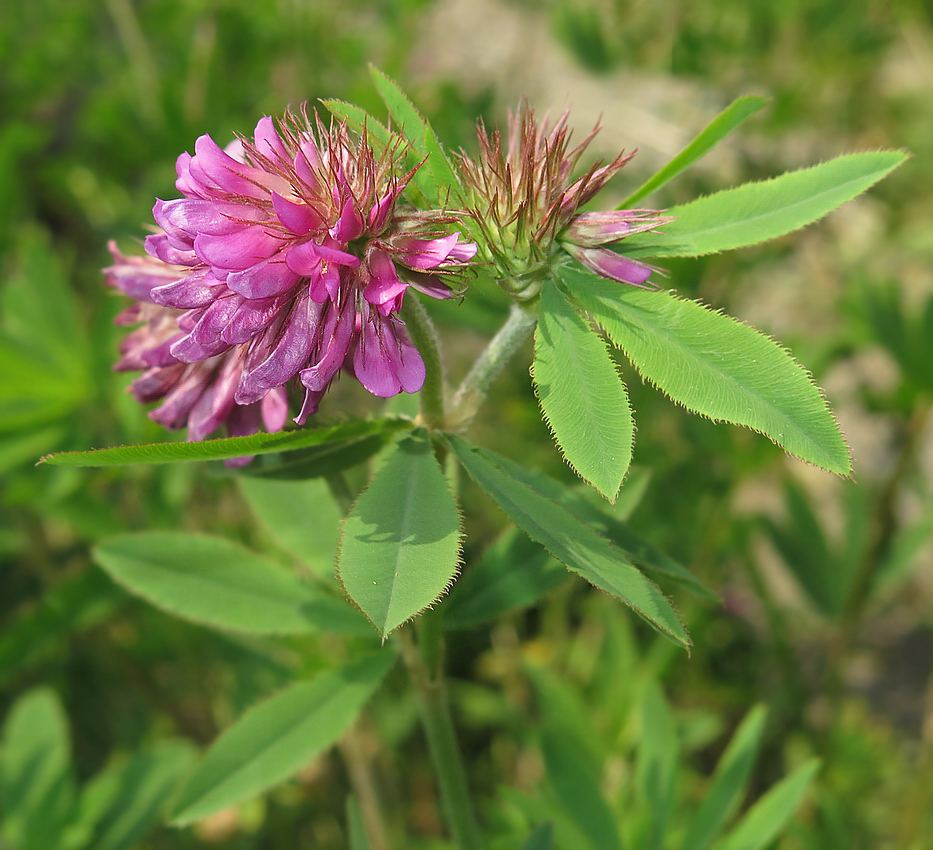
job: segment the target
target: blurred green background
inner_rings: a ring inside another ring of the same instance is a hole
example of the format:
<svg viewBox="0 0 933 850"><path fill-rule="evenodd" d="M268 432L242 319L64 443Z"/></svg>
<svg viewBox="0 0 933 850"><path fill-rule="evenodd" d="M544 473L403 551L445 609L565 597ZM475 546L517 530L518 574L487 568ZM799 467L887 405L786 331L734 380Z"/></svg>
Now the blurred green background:
<svg viewBox="0 0 933 850"><path fill-rule="evenodd" d="M239 0L37 0L0 5L0 717L32 686L50 685L65 707L78 783L132 752L180 737L203 747L253 700L333 651L325 639L292 651L216 635L170 618L126 596L90 562L89 546L106 533L153 528L210 531L265 548L276 547L230 478L189 466L82 471L33 467L42 453L167 439L123 391L129 380L110 371L122 331L111 325L122 304L102 283L108 238L133 253L146 231L155 197L174 198L174 158L206 132L223 144L265 115L320 98L347 99L384 116L366 67L372 62L401 83L450 147L472 149L475 118L499 122L524 94L540 113L567 108L579 137L602 120L594 150L605 157L637 146L639 154L599 201L606 207L646 179L737 95L766 94L772 104L650 203L660 207L858 149L908 148L915 157L880 185L813 227L755 249L669 264L669 286L748 321L786 344L823 386L855 454L855 481L844 481L791 460L758 435L690 417L626 371L639 428L633 485L645 486L630 521L639 532L694 571L726 600L718 609L675 593L696 644L689 658L640 628L619 604L570 579L533 609L510 612L489 628L463 629L449 640L453 695L485 821L519 834L543 775L533 731L568 705L579 711L593 750L604 755L602 790L622 817L638 730L634 696L650 679L662 682L684 752L677 776L684 804L694 806L731 730L752 704L770 705L766 741L752 796L813 754L824 764L793 826L774 846L811 849L933 848L933 443L929 414L933 390L933 6L926 0L785 0L781 3L512 0L278 0L264 4ZM271 796L183 832L157 829L135 846L150 848L342 848L346 766L327 756ZM440 847L438 806L410 698L388 695L374 706L362 747L393 798L390 807L413 847ZM570 482L535 404L523 354L500 380L471 438ZM478 285L458 308L438 311L453 380L458 381L504 314L503 298ZM477 493L465 491L470 557L488 546L504 521ZM372 410L372 401L341 387L333 401Z"/></svg>

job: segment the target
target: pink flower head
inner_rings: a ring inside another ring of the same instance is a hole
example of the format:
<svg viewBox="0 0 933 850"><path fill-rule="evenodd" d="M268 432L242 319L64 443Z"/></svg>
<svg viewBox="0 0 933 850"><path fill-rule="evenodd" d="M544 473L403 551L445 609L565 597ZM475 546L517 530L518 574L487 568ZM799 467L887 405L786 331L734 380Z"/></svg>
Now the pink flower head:
<svg viewBox="0 0 933 850"><path fill-rule="evenodd" d="M258 123L252 140L241 139L223 151L207 134L196 141L194 154L178 157L176 186L183 198L155 203L154 216L162 231L146 238L146 250L152 259L141 262L172 271L146 273L159 279L142 298L172 312L177 329L160 347L178 364L224 363L223 384L234 410L262 403L274 391L279 397L290 382L304 389L298 424L314 413L329 384L341 369L351 372L371 393L384 398L421 389L426 369L398 314L409 286L436 299L451 296L451 275L473 257L477 247L448 230L457 217L439 212L402 211L398 199L415 171L401 174L402 144L390 145L378 154L365 138L353 137L343 124L326 125L303 112L277 121L265 116ZM130 274L115 271L109 271L113 283L139 299L147 284Z"/></svg>
<svg viewBox="0 0 933 850"><path fill-rule="evenodd" d="M459 154L461 171L475 198L471 214L483 232L490 259L503 279L499 281L521 299L535 296L541 280L565 253L601 276L638 286L647 286L653 267L620 254L606 247L632 234L652 230L670 220L655 210L628 210L584 213L580 211L635 154L621 154L609 164L595 163L578 178L572 177L580 158L598 131L598 126L575 147L570 150L570 131L566 128L567 111L549 128L547 119L538 124L531 108L525 105L517 115L510 112L508 140L504 143L497 129L488 134L482 121L478 122L479 156L475 161L465 154Z"/></svg>
<svg viewBox="0 0 933 850"><path fill-rule="evenodd" d="M188 427L188 440L202 440L223 424L230 436L242 436L258 432L261 424L269 432L281 431L287 418L288 404L284 388L274 388L259 401L245 405L235 402L234 393L243 369L243 353L235 348L193 364L183 362L171 355L171 346L185 335L179 321L183 311L159 305L152 300L152 289L176 283L190 271L149 257L126 257L111 242L109 246L115 264L104 270L109 283L137 301L116 318L118 324L144 323L129 334L120 345L121 358L114 367L117 371L143 371L129 386L135 398L142 403L163 402L149 413L151 419L171 429ZM249 457L226 462L232 466L247 462Z"/></svg>

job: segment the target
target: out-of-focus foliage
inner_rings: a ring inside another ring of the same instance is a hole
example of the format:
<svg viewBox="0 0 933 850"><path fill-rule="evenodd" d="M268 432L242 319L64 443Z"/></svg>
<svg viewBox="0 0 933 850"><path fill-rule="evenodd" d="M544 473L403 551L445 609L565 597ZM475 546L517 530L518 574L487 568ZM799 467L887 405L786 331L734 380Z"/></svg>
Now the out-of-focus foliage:
<svg viewBox="0 0 933 850"><path fill-rule="evenodd" d="M665 583L688 621L694 646L689 658L552 562L468 484L464 488L467 540L481 554L483 606L460 591L450 598L447 649L455 708L483 818L501 848L611 846L700 847L705 816L732 830L786 777L805 778L821 760L802 805L774 845L785 850L928 848L933 828L933 584L929 341L933 325L933 116L933 12L921 1L648 3L633 0L318 2L39 1L0 4L0 690L3 839L15 847L276 848L349 846L343 801L362 770L377 784L392 846L441 848L439 809L411 697L393 671L352 737L270 794L179 832L151 826L165 809L161 784L191 763L190 743L204 749L261 697L348 663L368 639L213 632L134 601L91 562L97 539L127 531L200 532L232 538L308 579L330 573L330 554L313 548L280 516L299 505L309 516L304 535L333 542L336 517L285 481L257 475L238 488L225 471L192 466L81 470L32 466L46 452L165 440L111 371L120 334L110 324L122 305L102 284L108 238L129 250L144 234L154 197L175 197L173 159L204 132L220 140L251 131L258 116L321 97L351 101L383 117L366 65L374 61L413 94L446 144L469 147L475 117L501 118L518 93L497 87L494 59L518 87L560 72L571 104L595 91L643 118L636 130L683 128L685 142L733 98L752 92L772 100L718 151L639 203L662 207L857 149L909 148L915 157L885 182L817 226L758 248L667 263L672 287L756 324L790 346L825 388L855 453L854 482L812 472L753 433L692 418L622 368L640 428L633 463L651 474L624 483L619 502L639 536L681 562L725 600L722 608ZM499 382L469 438L573 485L540 418L526 369L531 346ZM502 295L481 277L462 303L435 307L458 378L505 313ZM717 766L740 762L749 784L730 798ZM367 401L340 385L329 409L365 412ZM616 189L621 200L650 173L636 158ZM124 809L126 787L148 787L152 808ZM43 753L30 781L20 776L30 746ZM746 715L758 702L768 705L767 723ZM760 753L743 761L736 741ZM647 479L640 501L626 494Z"/></svg>

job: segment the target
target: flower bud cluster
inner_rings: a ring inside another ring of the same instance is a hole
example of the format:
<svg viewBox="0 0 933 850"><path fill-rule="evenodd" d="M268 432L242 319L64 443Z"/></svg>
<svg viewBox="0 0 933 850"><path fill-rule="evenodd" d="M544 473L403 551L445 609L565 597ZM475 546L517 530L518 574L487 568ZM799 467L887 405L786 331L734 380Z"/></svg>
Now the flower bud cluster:
<svg viewBox="0 0 933 850"><path fill-rule="evenodd" d="M594 163L578 177L573 177L579 160L598 131L598 126L572 149L566 111L551 128L546 119L539 123L528 105L509 116L507 139L503 140L498 128L489 133L481 120L478 124L479 156L475 160L462 152L459 156L460 169L471 197L468 207L481 235L480 255L494 266L500 284L521 301L536 297L542 282L554 267L572 258L603 277L638 286L646 286L654 267L623 256L607 247L634 233L649 231L670 220L655 210L625 210L602 212L580 211L635 154L621 154L608 164Z"/></svg>

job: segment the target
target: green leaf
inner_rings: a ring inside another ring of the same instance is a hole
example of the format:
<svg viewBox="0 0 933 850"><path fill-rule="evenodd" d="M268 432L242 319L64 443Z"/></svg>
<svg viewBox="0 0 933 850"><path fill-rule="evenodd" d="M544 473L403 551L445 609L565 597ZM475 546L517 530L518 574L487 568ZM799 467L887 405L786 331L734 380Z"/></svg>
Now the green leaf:
<svg viewBox="0 0 933 850"><path fill-rule="evenodd" d="M415 180L431 204L447 207L451 198L455 201L463 192L457 175L444 152L434 131L397 84L374 66L370 66L371 77L390 114L417 156L418 161L427 159L415 176Z"/></svg>
<svg viewBox="0 0 933 850"><path fill-rule="evenodd" d="M164 809L195 761L196 751L188 742L181 740L167 740L159 743L150 751L138 753L122 764L108 767L87 785L81 797L79 819L91 838L93 850L131 850L161 818Z"/></svg>
<svg viewBox="0 0 933 850"><path fill-rule="evenodd" d="M670 710L655 680L649 679L642 699L636 783L646 812L645 835L637 845L644 850L659 850L662 846L673 815L678 755L677 733Z"/></svg>
<svg viewBox="0 0 933 850"><path fill-rule="evenodd" d="M723 825L738 807L745 792L763 733L766 716L765 707L758 705L748 713L736 732L718 763L709 789L698 811L690 823L688 831L680 850L706 850L717 836Z"/></svg>
<svg viewBox="0 0 933 850"><path fill-rule="evenodd" d="M762 850L770 845L773 840L786 825L791 818L820 764L819 759L810 759L790 775L775 785L753 805L723 843L718 846L718 850Z"/></svg>
<svg viewBox="0 0 933 850"><path fill-rule="evenodd" d="M531 605L565 581L568 573L541 545L532 540L522 531L511 526L495 542L476 565L470 567L454 585L444 611L443 624L445 629L469 628L496 620L502 613Z"/></svg>
<svg viewBox="0 0 933 850"><path fill-rule="evenodd" d="M621 203L616 209L631 208L639 201L657 190L701 158L731 132L768 103L768 98L756 96L746 96L737 99L726 109L722 112L672 160Z"/></svg>
<svg viewBox="0 0 933 850"><path fill-rule="evenodd" d="M394 143L400 138L362 108L354 104L334 99L328 99L320 101L338 120L346 122L347 126L362 134L365 127L370 142L375 152L379 153Z"/></svg>
<svg viewBox="0 0 933 850"><path fill-rule="evenodd" d="M650 291L620 286L588 273L565 268L562 278L583 306L606 331L613 343L622 349L642 375L680 405L709 418L744 425L763 434L791 454L837 474L847 475L852 471L848 448L822 395L805 370L787 352L768 337L733 318L667 292Z"/></svg>
<svg viewBox="0 0 933 850"><path fill-rule="evenodd" d="M542 495L558 503L584 524L591 527L620 548L625 555L640 567L652 573L657 577L672 580L699 596L713 603L720 604L722 600L684 567L634 532L628 524L607 513L605 501L595 506L586 493L569 488L539 471L530 471L512 463L508 472L517 480L527 485ZM458 583L457 593L462 582L470 579L474 570L470 570ZM631 484L627 483L621 494L620 503L624 498Z"/></svg>
<svg viewBox="0 0 933 850"><path fill-rule="evenodd" d="M325 477L342 472L365 462L381 451L393 438L396 431L387 429L376 434L353 440L332 442L293 451L258 456L251 463L237 469L235 473L238 477L256 477L294 481Z"/></svg>
<svg viewBox="0 0 933 850"><path fill-rule="evenodd" d="M532 376L543 413L564 456L577 473L609 500L614 502L631 461L634 433L634 424L625 387L602 339L578 314L555 285L547 281L542 291L540 316L535 333L535 353Z"/></svg>
<svg viewBox="0 0 933 850"><path fill-rule="evenodd" d="M531 834L522 845L521 850L553 850L554 843L553 826L549 821L538 826Z"/></svg>
<svg viewBox="0 0 933 850"><path fill-rule="evenodd" d="M239 476L240 488L258 519L267 527L277 541L300 563L310 567L316 574L332 576L342 516L326 483L319 480L292 481Z"/></svg>
<svg viewBox="0 0 933 850"><path fill-rule="evenodd" d="M385 418L376 420L357 420L334 426L286 431L273 434L259 433L250 436L216 439L199 442L177 442L119 447L79 452L67 452L45 456L40 462L56 465L80 467L99 467L141 463L146 464L228 459L276 452L291 451L308 447L359 439L373 435L394 432L412 427L411 421L406 419Z"/></svg>
<svg viewBox="0 0 933 850"><path fill-rule="evenodd" d="M214 743L199 768L180 793L171 821L174 826L183 826L257 795L286 779L335 742L353 722L394 662L393 651L382 651L349 665L322 673L312 681L297 683L248 711Z"/></svg>
<svg viewBox="0 0 933 850"><path fill-rule="evenodd" d="M787 173L766 181L748 183L672 208L666 213L676 220L665 225L660 234L637 234L625 239L625 255L635 257L688 257L705 255L752 245L787 234L817 220L878 182L908 157L904 151L874 151L844 155L816 166Z"/></svg>
<svg viewBox="0 0 933 850"><path fill-rule="evenodd" d="M673 581L698 596L712 603L721 604L722 600L693 574L672 558L636 533L628 524L606 513L601 506L593 505L584 495L568 489L549 478L548 485L556 485L552 497L585 523L590 525L622 550L631 560L658 580L665 579ZM539 481L546 476L538 474L534 478Z"/></svg>
<svg viewBox="0 0 933 850"><path fill-rule="evenodd" d="M426 430L420 429L402 439L374 476L369 486L358 498L344 524L338 561L338 576L348 594L370 620L383 637L436 601L448 588L458 569L461 537L459 512L435 457Z"/></svg>
<svg viewBox="0 0 933 850"><path fill-rule="evenodd" d="M314 633L327 630L353 634L365 633L365 622L343 600L316 587L302 583L296 576L237 544L221 538L203 535L165 532L146 532L115 536L100 543L93 551L95 559L115 580L129 591L169 613L211 628L258 634Z"/></svg>
<svg viewBox="0 0 933 850"><path fill-rule="evenodd" d="M64 711L56 695L50 689L38 688L27 693L15 702L5 721L0 770L0 798L3 802L2 838L17 850L47 850L58 847L64 830L73 813L75 792L71 761L68 725Z"/></svg>
<svg viewBox="0 0 933 850"><path fill-rule="evenodd" d="M564 508L522 480L521 468L502 457L472 444L462 438L446 434L445 439L471 477L500 507L507 515L533 539L540 543L567 567L628 605L666 636L686 647L691 643L678 615L665 596L614 546Z"/></svg>
<svg viewBox="0 0 933 850"><path fill-rule="evenodd" d="M547 777L561 805L589 841L592 850L622 850L622 844L612 813L602 796L598 776L594 775L590 767L569 744L563 736L546 731L542 737L542 749Z"/></svg>

